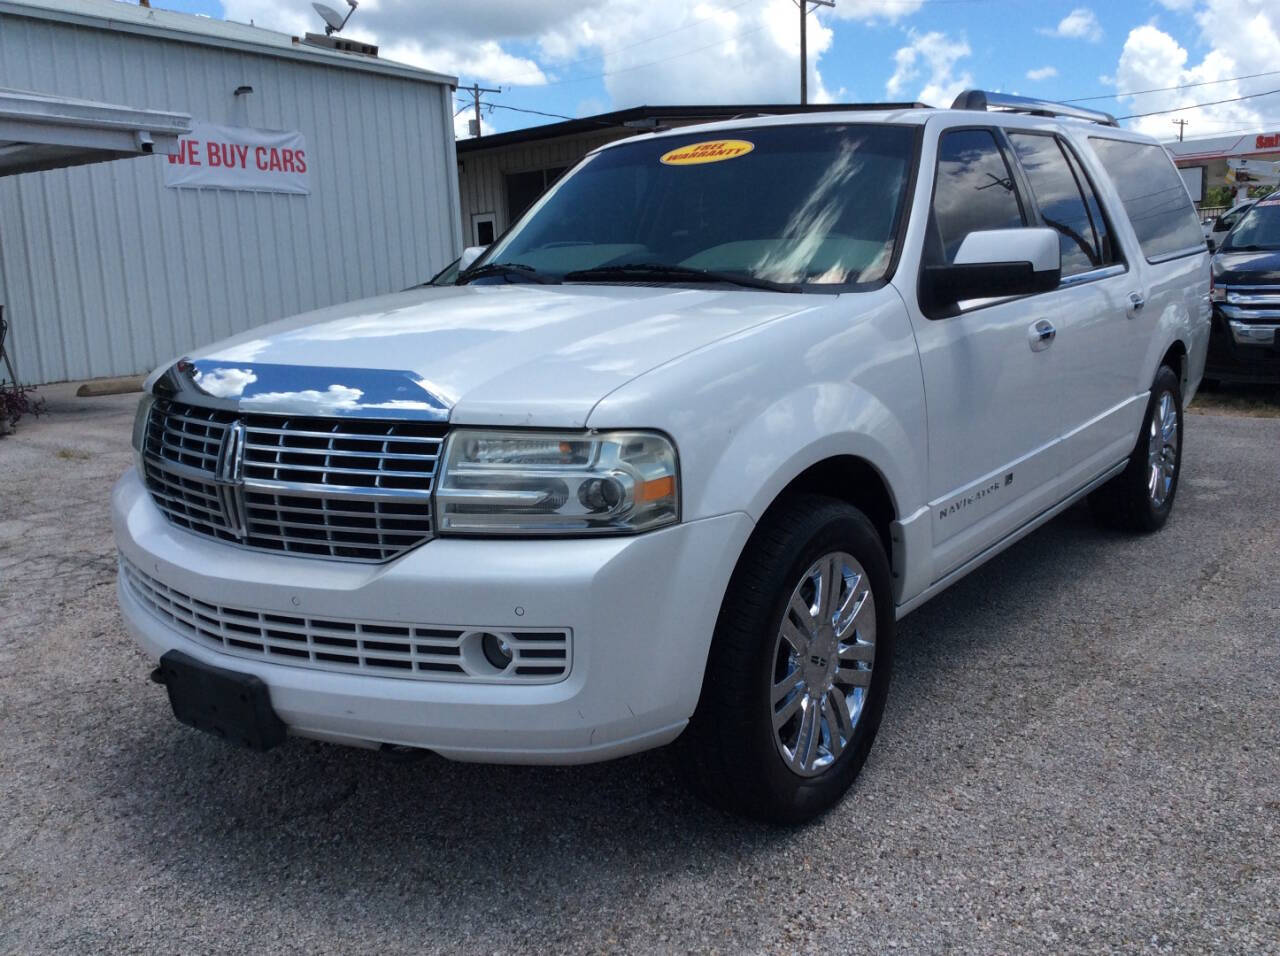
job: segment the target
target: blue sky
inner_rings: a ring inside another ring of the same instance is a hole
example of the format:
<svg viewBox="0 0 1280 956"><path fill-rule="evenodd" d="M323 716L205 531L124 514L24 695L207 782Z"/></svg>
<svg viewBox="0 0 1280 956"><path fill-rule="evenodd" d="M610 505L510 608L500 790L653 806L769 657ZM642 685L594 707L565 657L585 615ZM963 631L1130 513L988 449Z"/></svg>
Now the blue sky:
<svg viewBox="0 0 1280 956"><path fill-rule="evenodd" d="M1244 74L1280 71L1280 4L1254 0L1138 0L1129 3L1031 2L1027 0L838 0L835 11L822 9L810 17L811 97L844 100L920 99L945 106L958 89L971 85L1057 99L1070 99L1197 83L1202 86L1089 103L1119 115L1164 110L1280 88L1280 75L1234 81ZM455 3L364 0L345 32L381 44L383 54L503 89L485 115L486 129L501 131L553 120L514 108L577 116L646 103L794 102L798 88L797 11L790 0L599 0L591 8L565 0L491 0L467 9ZM1280 94L1138 120L1132 124L1163 137L1177 135L1171 119L1185 117L1188 139L1233 130L1280 126ZM157 6L244 21L297 33L321 23L305 0L154 0Z"/></svg>

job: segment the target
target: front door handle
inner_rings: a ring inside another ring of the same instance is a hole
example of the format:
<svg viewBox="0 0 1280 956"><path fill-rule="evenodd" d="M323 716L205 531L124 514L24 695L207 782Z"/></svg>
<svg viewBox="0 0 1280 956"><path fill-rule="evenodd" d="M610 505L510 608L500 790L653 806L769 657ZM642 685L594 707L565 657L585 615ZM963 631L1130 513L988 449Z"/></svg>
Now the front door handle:
<svg viewBox="0 0 1280 956"><path fill-rule="evenodd" d="M1145 305L1145 298L1140 292L1131 292L1128 297L1129 305L1129 317L1136 317L1138 313L1142 311Z"/></svg>
<svg viewBox="0 0 1280 956"><path fill-rule="evenodd" d="M1056 336L1056 330L1050 322L1042 319L1033 324L1029 329L1028 336L1031 350L1036 352L1043 351L1051 345Z"/></svg>

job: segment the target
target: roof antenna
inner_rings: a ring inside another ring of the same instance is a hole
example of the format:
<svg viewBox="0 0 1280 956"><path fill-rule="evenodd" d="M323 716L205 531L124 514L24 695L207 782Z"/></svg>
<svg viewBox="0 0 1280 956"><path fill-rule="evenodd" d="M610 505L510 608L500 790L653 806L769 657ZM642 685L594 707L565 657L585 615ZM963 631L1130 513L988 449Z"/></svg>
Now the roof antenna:
<svg viewBox="0 0 1280 956"><path fill-rule="evenodd" d="M358 5L358 0L347 0L348 10L345 17L333 8L317 2L311 5L326 23L325 32L326 36L330 36L334 33L342 30Z"/></svg>

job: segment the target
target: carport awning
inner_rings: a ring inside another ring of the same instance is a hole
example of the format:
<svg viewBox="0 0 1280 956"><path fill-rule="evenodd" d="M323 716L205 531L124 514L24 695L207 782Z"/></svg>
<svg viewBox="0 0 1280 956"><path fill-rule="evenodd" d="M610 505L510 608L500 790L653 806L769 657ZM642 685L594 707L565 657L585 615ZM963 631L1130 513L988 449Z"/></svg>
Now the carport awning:
<svg viewBox="0 0 1280 956"><path fill-rule="evenodd" d="M16 90L0 89L0 176L4 176L151 154L168 154L175 148L178 137L191 130L191 117L185 114L141 109Z"/></svg>

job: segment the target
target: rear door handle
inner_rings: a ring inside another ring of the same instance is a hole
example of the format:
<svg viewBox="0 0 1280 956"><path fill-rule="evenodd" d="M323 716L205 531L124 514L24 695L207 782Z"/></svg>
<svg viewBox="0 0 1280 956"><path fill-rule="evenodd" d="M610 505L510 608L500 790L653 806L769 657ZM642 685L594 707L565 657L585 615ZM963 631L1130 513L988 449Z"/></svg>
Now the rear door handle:
<svg viewBox="0 0 1280 956"><path fill-rule="evenodd" d="M1050 322L1042 319L1034 323L1028 331L1029 342L1031 350L1036 352L1043 351L1051 345L1056 336L1056 330Z"/></svg>
<svg viewBox="0 0 1280 956"><path fill-rule="evenodd" d="M1131 292L1128 297L1129 305L1129 313L1130 317L1136 317L1137 314L1142 311L1145 305L1145 299L1143 295L1137 292Z"/></svg>

